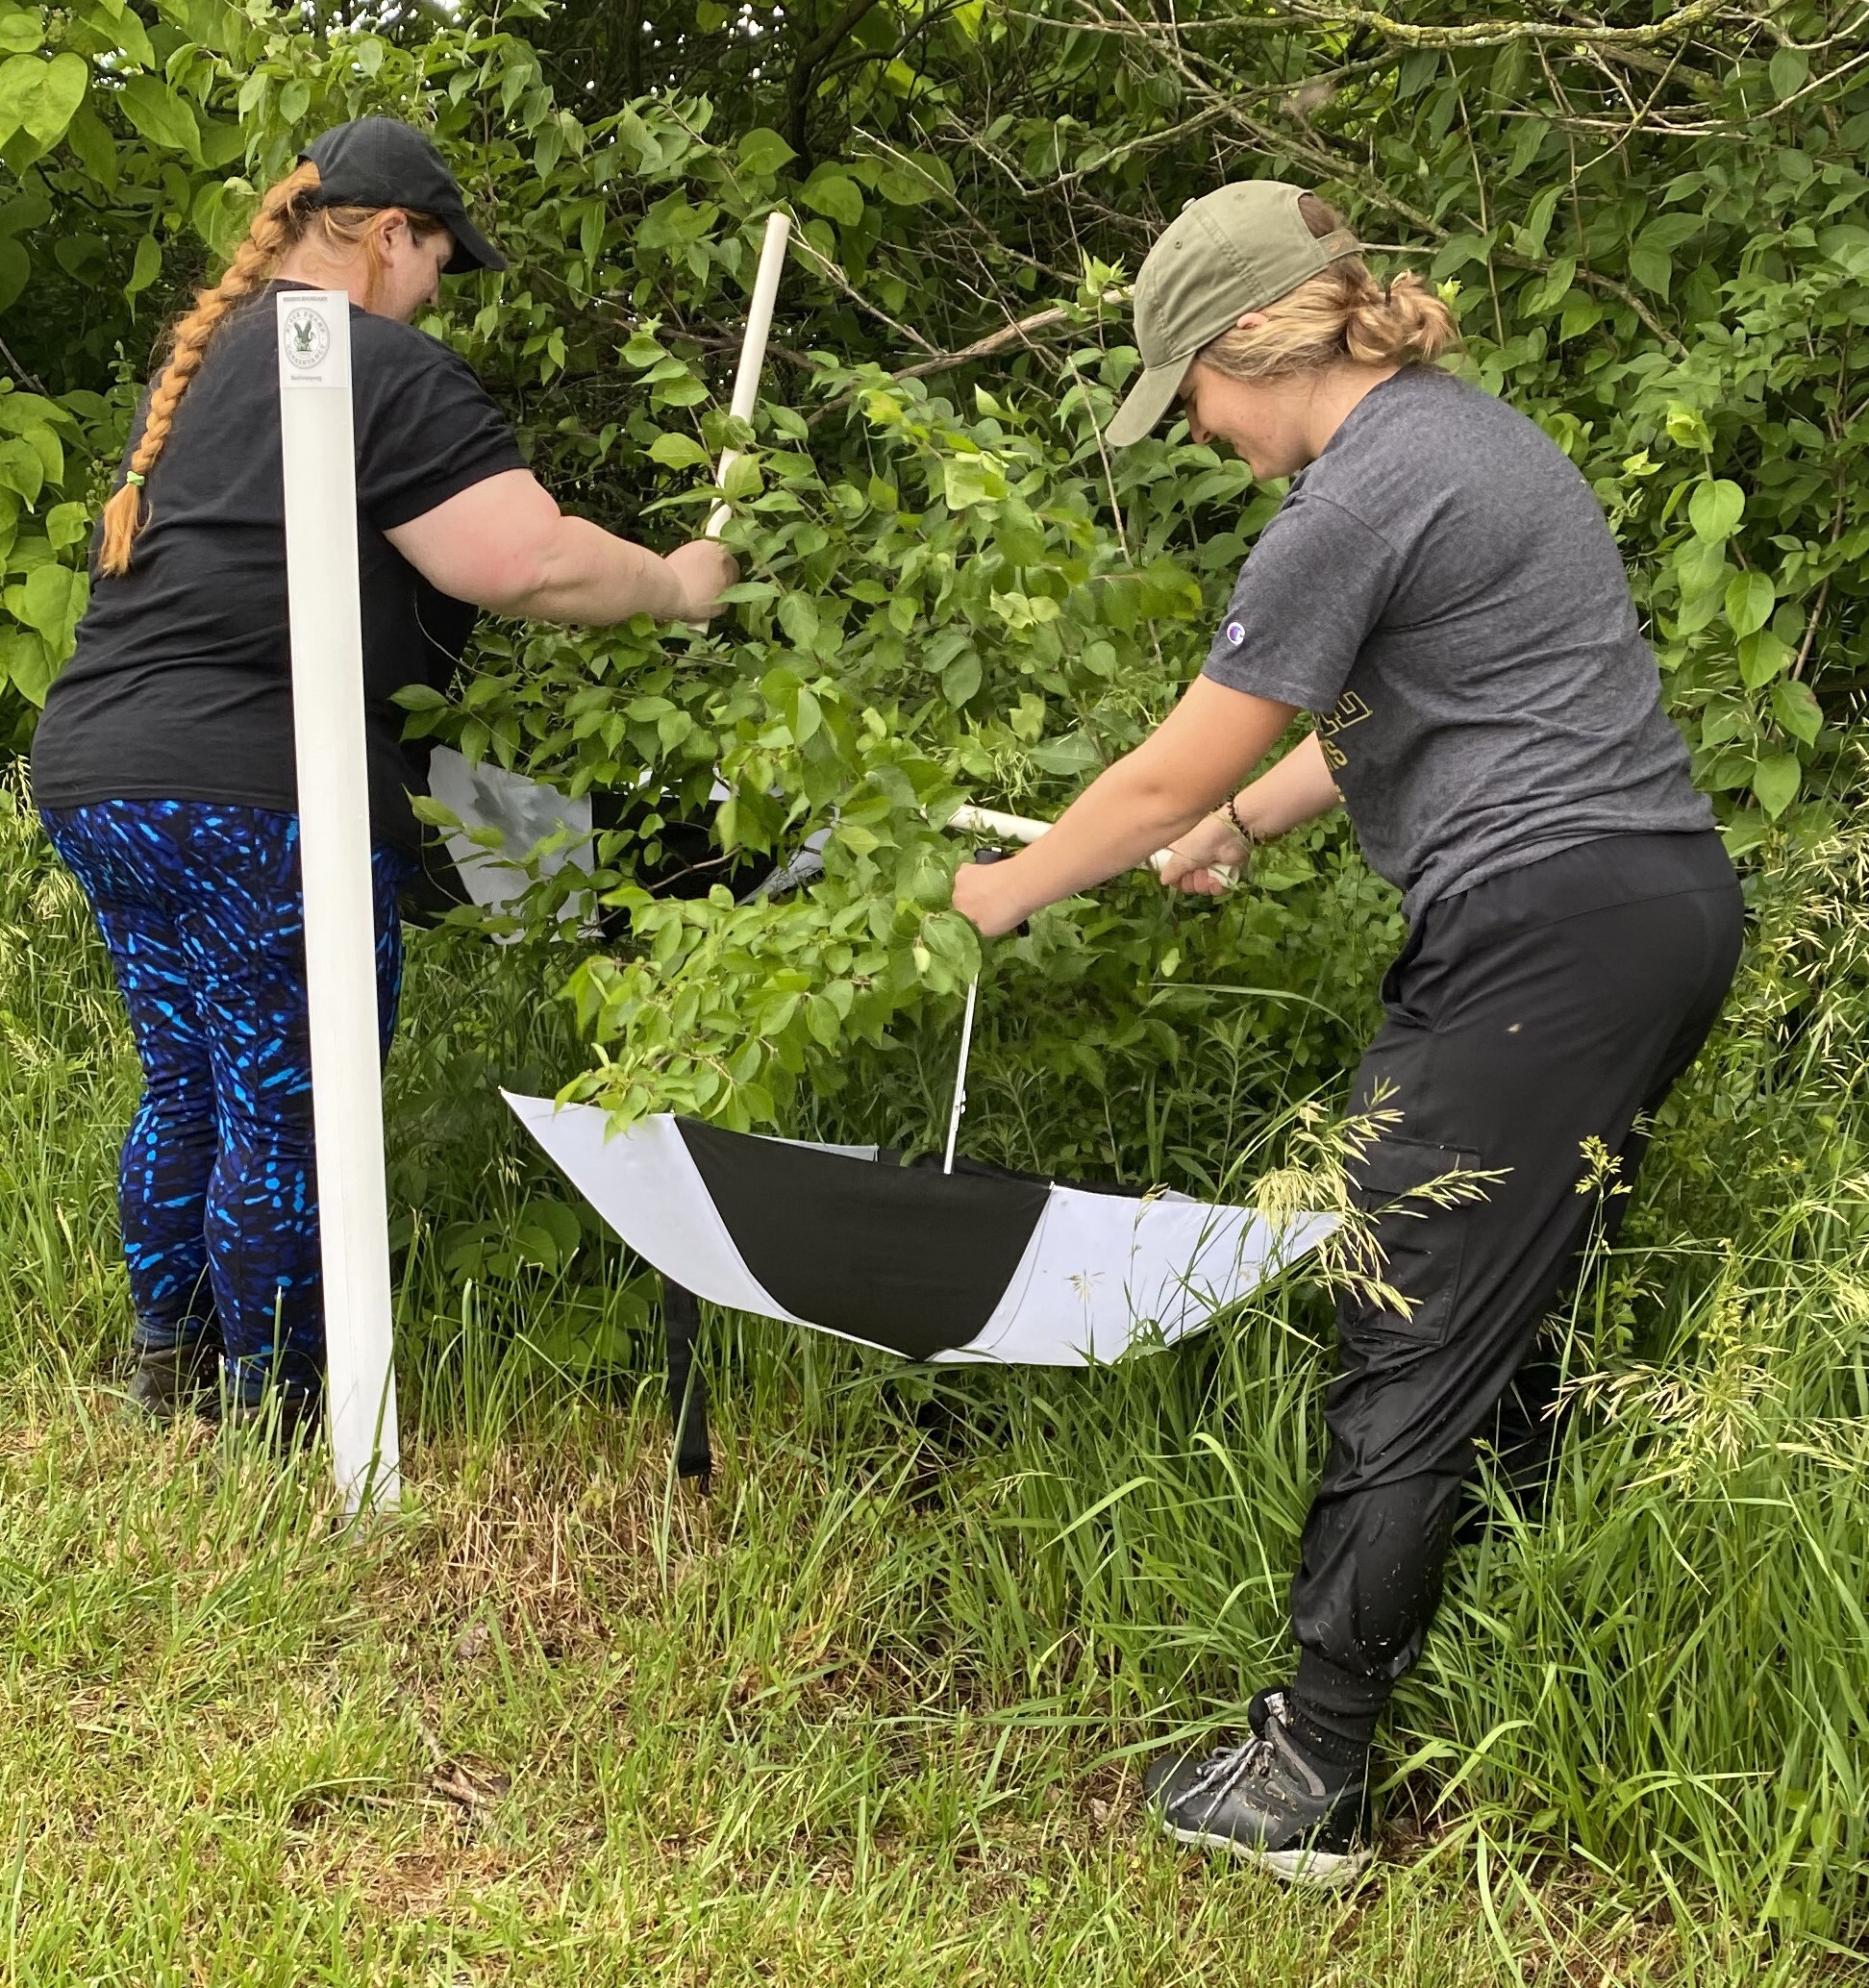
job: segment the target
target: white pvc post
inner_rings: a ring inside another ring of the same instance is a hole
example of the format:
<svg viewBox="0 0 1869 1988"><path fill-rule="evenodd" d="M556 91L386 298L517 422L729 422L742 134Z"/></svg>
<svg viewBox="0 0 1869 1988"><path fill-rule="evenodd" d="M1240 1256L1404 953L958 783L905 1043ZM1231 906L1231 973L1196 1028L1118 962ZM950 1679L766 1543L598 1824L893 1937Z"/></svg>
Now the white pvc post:
<svg viewBox="0 0 1869 1988"><path fill-rule="evenodd" d="M328 1415L336 1476L346 1511L395 1505L399 1496L399 1450L393 1366L364 713L348 298L343 292L288 290L276 297L293 704L328 1378Z"/></svg>
<svg viewBox="0 0 1869 1988"><path fill-rule="evenodd" d="M730 406L731 414L750 423L757 406L762 366L790 232L790 217L776 211L768 216ZM709 517L704 535L717 539L731 513L725 502L716 505ZM724 486L727 474L742 452L728 446L720 456L715 482Z"/></svg>

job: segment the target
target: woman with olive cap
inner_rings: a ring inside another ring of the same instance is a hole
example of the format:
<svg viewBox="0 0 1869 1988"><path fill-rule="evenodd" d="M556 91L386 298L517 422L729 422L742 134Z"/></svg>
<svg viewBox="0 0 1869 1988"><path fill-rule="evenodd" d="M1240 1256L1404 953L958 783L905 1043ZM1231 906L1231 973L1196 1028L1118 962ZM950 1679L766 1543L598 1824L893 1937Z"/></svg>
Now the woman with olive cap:
<svg viewBox="0 0 1869 1988"><path fill-rule="evenodd" d="M395 691L452 672L478 610L603 625L646 612L669 621L707 619L735 568L717 544L697 540L663 559L560 509L526 468L510 426L463 360L411 325L446 275L506 266L467 216L461 190L431 141L408 126L379 116L328 131L266 194L224 275L173 328L171 351L141 409L93 547L91 598L70 661L52 688L34 741L34 791L50 837L90 899L128 1006L145 1086L121 1156L120 1223L136 1318L132 1399L160 1418L190 1406L295 1430L318 1406L324 1357L289 660L274 293L310 286L351 297L357 493L381 1030L386 1052L394 1024L401 960L396 894L414 870L419 836L407 796L423 772L403 747Z"/></svg>
<svg viewBox="0 0 1869 1988"><path fill-rule="evenodd" d="M1412 276L1378 284L1328 207L1292 186L1258 181L1226 186L1184 210L1147 256L1134 296L1143 372L1109 429L1112 443L1136 443L1179 402L1192 439L1227 441L1260 479L1293 479L1247 560L1202 672L1157 733L1090 785L1044 838L1008 862L960 870L954 904L989 936L1173 845L1166 883L1206 895L1258 843L1345 805L1369 864L1402 890L1410 937L1383 983L1385 1017L1355 1076L1351 1109L1378 1114L1379 1134L1351 1171L1399 1305L1365 1288L1338 1298L1339 1369L1326 1398L1329 1448L1290 1597L1296 1674L1254 1696L1245 1740L1157 1760L1144 1779L1152 1810L1176 1840L1237 1852L1288 1878L1339 1883L1359 1870L1369 1752L1383 1708L1422 1650L1476 1439L1549 1446L1549 1373L1530 1361L1538 1329L1582 1244L1594 1203L1580 1192L1598 1140L1629 1187L1652 1114L1695 1056L1724 999L1741 946L1739 888L1660 696L1613 539L1584 479L1533 422L1433 363L1457 341L1451 313ZM1482 1199L1407 1198L1457 1169L1488 1175ZM1308 737L1242 789L1300 710L1313 717Z"/></svg>

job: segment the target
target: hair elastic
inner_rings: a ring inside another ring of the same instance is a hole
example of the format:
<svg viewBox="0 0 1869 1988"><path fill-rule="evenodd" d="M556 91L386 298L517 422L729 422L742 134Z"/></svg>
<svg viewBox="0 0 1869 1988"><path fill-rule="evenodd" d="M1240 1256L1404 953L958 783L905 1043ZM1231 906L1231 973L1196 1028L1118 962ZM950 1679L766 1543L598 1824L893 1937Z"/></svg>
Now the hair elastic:
<svg viewBox="0 0 1869 1988"><path fill-rule="evenodd" d="M146 477L144 473L133 471L126 473L125 481L128 485L140 488L146 485Z"/></svg>

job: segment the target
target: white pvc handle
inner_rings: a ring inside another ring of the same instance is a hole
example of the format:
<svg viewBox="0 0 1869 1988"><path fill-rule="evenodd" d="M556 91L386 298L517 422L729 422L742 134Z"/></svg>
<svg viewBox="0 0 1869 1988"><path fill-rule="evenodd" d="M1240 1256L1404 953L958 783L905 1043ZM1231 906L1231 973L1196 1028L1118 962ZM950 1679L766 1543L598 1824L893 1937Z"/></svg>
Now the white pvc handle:
<svg viewBox="0 0 1869 1988"><path fill-rule="evenodd" d="M776 211L768 216L730 409L732 415L750 423L757 407L760 377L791 226L789 215ZM709 517L703 535L717 539L731 513L729 505L718 503ZM731 447L723 451L716 469L716 484L724 486L727 474L741 452Z"/></svg>
<svg viewBox="0 0 1869 1988"><path fill-rule="evenodd" d="M342 292L290 289L276 298L290 654L331 1444L337 1486L347 1512L398 1503L399 1445L393 1364L365 730L351 369L350 299Z"/></svg>
<svg viewBox="0 0 1869 1988"><path fill-rule="evenodd" d="M957 809L949 825L963 832L990 833L1023 844L1034 843L1054 825L1044 821L966 805ZM1149 865L1159 877L1170 858L1170 851L1157 851L1148 860ZM1215 874L1231 882L1234 875L1232 866L1213 866Z"/></svg>

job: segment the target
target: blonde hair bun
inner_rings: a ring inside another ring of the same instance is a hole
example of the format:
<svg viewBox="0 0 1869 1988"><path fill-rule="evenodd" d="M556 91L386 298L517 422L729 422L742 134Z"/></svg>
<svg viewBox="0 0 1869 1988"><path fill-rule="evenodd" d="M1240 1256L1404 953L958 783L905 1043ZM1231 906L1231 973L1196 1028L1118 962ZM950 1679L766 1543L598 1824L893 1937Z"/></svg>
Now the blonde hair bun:
<svg viewBox="0 0 1869 1988"><path fill-rule="evenodd" d="M1433 363L1459 345L1458 326L1446 303L1415 274L1403 273L1384 286L1375 278L1358 256L1344 256L1263 310L1264 324L1226 332L1196 354L1199 360L1233 378L1252 382L1350 362L1370 365ZM1313 235L1321 238L1342 225L1333 210L1313 195L1303 196L1298 210Z"/></svg>

